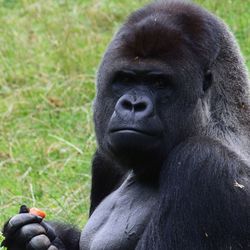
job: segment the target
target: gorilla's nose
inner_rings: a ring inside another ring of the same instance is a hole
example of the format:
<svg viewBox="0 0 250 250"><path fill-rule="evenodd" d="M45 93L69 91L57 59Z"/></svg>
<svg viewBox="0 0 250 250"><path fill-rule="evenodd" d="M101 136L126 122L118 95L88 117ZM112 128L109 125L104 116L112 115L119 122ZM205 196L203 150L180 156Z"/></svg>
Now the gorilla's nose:
<svg viewBox="0 0 250 250"><path fill-rule="evenodd" d="M152 115L153 113L154 107L153 109L153 104L150 98L146 96L135 96L127 94L124 94L118 101L115 108L116 112L121 116L126 115L133 115L138 119L140 119L148 117Z"/></svg>

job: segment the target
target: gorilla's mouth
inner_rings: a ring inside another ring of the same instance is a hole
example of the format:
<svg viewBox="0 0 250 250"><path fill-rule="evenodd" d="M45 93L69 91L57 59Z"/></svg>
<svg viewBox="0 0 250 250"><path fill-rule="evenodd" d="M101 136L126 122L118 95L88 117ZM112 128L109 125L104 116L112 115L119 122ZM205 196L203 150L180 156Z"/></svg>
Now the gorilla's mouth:
<svg viewBox="0 0 250 250"><path fill-rule="evenodd" d="M110 130L110 133L114 133L131 134L146 136L153 137L159 136L159 134L150 132L145 130L141 130L136 128L129 128L125 127L127 128L119 128Z"/></svg>
<svg viewBox="0 0 250 250"><path fill-rule="evenodd" d="M132 127L123 127L117 128L117 127L109 130L109 145L112 151L116 153L119 152L123 154L125 152L130 155L137 154L140 152L151 151L153 151L153 148L159 148L161 144L161 133L158 132L160 131L149 131L145 129L143 129Z"/></svg>

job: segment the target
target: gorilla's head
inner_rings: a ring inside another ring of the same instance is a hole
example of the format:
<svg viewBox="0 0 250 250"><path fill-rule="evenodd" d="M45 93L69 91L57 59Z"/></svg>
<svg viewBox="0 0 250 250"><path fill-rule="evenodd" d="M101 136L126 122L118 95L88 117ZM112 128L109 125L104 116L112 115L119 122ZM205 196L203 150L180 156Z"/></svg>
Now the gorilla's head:
<svg viewBox="0 0 250 250"><path fill-rule="evenodd" d="M173 147L188 137L198 135L220 136L227 139L227 127L238 125L242 115L236 107L245 101L245 108L248 104L246 100L247 78L242 67L244 67L237 48L230 34L223 23L212 15L197 6L179 2L171 2L169 3L153 3L133 13L117 33L106 51L98 73L97 88L97 94L95 102L95 124L97 138L100 150L107 153L121 164L133 168L139 173L158 169ZM236 84L242 78L246 86ZM239 69L234 68L234 60L238 61Z"/></svg>

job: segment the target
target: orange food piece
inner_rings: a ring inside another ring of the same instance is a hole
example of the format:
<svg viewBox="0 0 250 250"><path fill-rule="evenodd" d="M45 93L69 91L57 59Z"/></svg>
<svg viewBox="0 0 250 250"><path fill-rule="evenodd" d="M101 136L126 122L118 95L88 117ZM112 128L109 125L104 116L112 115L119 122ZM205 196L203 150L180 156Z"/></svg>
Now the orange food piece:
<svg viewBox="0 0 250 250"><path fill-rule="evenodd" d="M33 208L35 207L29 209L29 213L33 214L34 215L41 216L39 217L45 218L46 217L46 213L43 211L37 208Z"/></svg>

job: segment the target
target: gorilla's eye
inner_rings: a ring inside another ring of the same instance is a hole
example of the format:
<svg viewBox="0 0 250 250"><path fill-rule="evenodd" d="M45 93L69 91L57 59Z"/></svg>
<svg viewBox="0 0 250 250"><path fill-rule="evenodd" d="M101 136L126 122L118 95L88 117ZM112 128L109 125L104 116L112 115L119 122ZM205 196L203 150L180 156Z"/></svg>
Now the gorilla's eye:
<svg viewBox="0 0 250 250"><path fill-rule="evenodd" d="M136 76L136 75L133 71L121 70L123 71L118 71L115 75L113 81L115 83L130 83L134 81Z"/></svg>
<svg viewBox="0 0 250 250"><path fill-rule="evenodd" d="M126 83L127 83L131 82L133 78L131 76L125 75L121 75L119 78L119 82Z"/></svg>
<svg viewBox="0 0 250 250"><path fill-rule="evenodd" d="M165 87L166 85L164 81L162 80L164 79L158 79L160 80L156 80L153 84L155 87L160 89Z"/></svg>
<svg viewBox="0 0 250 250"><path fill-rule="evenodd" d="M172 80L170 76L166 75L162 75L158 76L151 76L151 77L150 81L154 88L159 89L164 89L168 88L172 86Z"/></svg>
<svg viewBox="0 0 250 250"><path fill-rule="evenodd" d="M134 83L136 83L137 82L136 75L132 73L129 71L118 71L114 76L111 82L112 84L112 89L115 94L119 95L127 91L133 87L134 87Z"/></svg>

